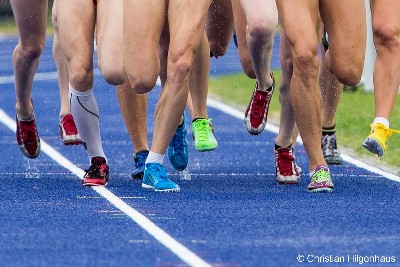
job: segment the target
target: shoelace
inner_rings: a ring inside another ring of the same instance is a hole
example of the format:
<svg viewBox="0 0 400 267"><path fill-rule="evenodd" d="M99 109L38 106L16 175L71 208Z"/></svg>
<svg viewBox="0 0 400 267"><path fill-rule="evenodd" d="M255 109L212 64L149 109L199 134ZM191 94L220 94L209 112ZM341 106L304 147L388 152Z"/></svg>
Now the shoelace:
<svg viewBox="0 0 400 267"><path fill-rule="evenodd" d="M321 183L321 182L328 181L330 177L328 172L321 168L321 169L314 173L311 179L313 183L314 182Z"/></svg>
<svg viewBox="0 0 400 267"><path fill-rule="evenodd" d="M252 113L254 116L259 117L263 116L265 108L266 108L267 100L269 96L270 92L266 92L268 93L264 96L258 89L256 89L253 100Z"/></svg>
<svg viewBox="0 0 400 267"><path fill-rule="evenodd" d="M385 139L393 133L395 133L400 134L400 131L398 130L391 129L387 127L380 123L379 123L374 126L372 125L374 124L369 125L372 127L374 133L375 133L381 138L384 140Z"/></svg>
<svg viewBox="0 0 400 267"><path fill-rule="evenodd" d="M37 131L35 126L33 122L32 123L26 124L21 124L21 128L22 134L24 141L24 143L28 144L32 144L37 142L37 138L36 133Z"/></svg>
<svg viewBox="0 0 400 267"><path fill-rule="evenodd" d="M75 125L73 121L72 120L72 119L67 118L63 123L63 127L67 135L76 134L77 132L76 126Z"/></svg>
<svg viewBox="0 0 400 267"><path fill-rule="evenodd" d="M202 141L207 140L208 140L208 136L209 128L211 128L210 121L211 123L211 119L202 119L198 121L194 124L195 131L199 134L197 134L198 140Z"/></svg>
<svg viewBox="0 0 400 267"><path fill-rule="evenodd" d="M286 175L292 174L292 162L295 160L292 154L289 152L284 151L279 153L277 158L279 170L281 174Z"/></svg>
<svg viewBox="0 0 400 267"><path fill-rule="evenodd" d="M93 162L87 171L85 172L89 175L87 176L92 176L97 177L104 176L104 171L103 164L105 163L101 162Z"/></svg>
<svg viewBox="0 0 400 267"><path fill-rule="evenodd" d="M337 150L337 146L336 137L335 135L324 135L322 140L322 144L323 154L326 155L335 155L339 154Z"/></svg>
<svg viewBox="0 0 400 267"><path fill-rule="evenodd" d="M167 181L168 179L167 174L164 168L162 168L159 166L155 166L152 170L156 175L157 173L158 180L162 180Z"/></svg>

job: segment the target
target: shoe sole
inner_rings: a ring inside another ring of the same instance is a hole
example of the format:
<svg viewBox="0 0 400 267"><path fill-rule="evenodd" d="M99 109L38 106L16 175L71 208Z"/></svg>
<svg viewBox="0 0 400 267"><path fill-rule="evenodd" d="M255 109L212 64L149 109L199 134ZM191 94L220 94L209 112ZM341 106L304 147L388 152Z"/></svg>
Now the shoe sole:
<svg viewBox="0 0 400 267"><path fill-rule="evenodd" d="M278 184L282 185L299 184L300 182L300 177L294 177L278 176L280 177L276 177L275 180L276 180Z"/></svg>
<svg viewBox="0 0 400 267"><path fill-rule="evenodd" d="M40 142L39 141L37 149L35 154L31 155L32 154L29 154L27 150L23 144L21 145L19 145L19 147L23 154L27 157L31 159L37 158L40 154L41 150Z"/></svg>
<svg viewBox="0 0 400 267"><path fill-rule="evenodd" d="M378 155L378 157L379 157L383 156L384 152L384 150L381 144L376 140L372 138L366 138L363 143L362 146L369 151L374 154Z"/></svg>
<svg viewBox="0 0 400 267"><path fill-rule="evenodd" d="M105 182L105 184L102 180L98 180L94 179L92 180L84 182L86 181L82 181L82 185L85 186L106 186L108 182Z"/></svg>
<svg viewBox="0 0 400 267"><path fill-rule="evenodd" d="M153 186L142 183L142 188L151 189L152 189L156 192L162 192L169 193L176 192L180 192L180 188L166 189L155 189Z"/></svg>
<svg viewBox="0 0 400 267"><path fill-rule="evenodd" d="M71 146L84 144L83 143L83 141L63 141L63 144L67 146Z"/></svg>
<svg viewBox="0 0 400 267"><path fill-rule="evenodd" d="M308 192L313 193L331 193L333 192L333 188L328 188L328 187L326 188L322 188L308 189Z"/></svg>
<svg viewBox="0 0 400 267"><path fill-rule="evenodd" d="M87 182L88 183L82 183L83 186L106 186L107 184L108 183L103 184Z"/></svg>
<svg viewBox="0 0 400 267"><path fill-rule="evenodd" d="M258 135L264 131L266 124L267 123L263 124L259 124L261 125L257 128L254 128L254 127L247 125L250 124L250 120L246 120L245 118L245 122L246 130L252 135Z"/></svg>
<svg viewBox="0 0 400 267"><path fill-rule="evenodd" d="M326 163L328 164L337 165L341 165L343 164L343 160L341 159L333 159L325 158Z"/></svg>
<svg viewBox="0 0 400 267"><path fill-rule="evenodd" d="M209 152L214 150L219 146L211 147L196 147L195 145L195 149L199 152Z"/></svg>

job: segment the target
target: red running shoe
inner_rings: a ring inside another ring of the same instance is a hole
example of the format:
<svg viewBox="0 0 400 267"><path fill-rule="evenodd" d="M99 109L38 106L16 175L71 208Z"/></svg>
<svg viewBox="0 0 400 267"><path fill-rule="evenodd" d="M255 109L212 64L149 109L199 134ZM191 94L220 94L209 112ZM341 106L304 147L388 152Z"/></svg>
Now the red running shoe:
<svg viewBox="0 0 400 267"><path fill-rule="evenodd" d="M89 169L85 171L87 172L86 173L83 178L82 183L85 186L95 186L106 185L108 181L109 173L109 168L106 162L106 159L102 157L93 157L91 161L91 165Z"/></svg>
<svg viewBox="0 0 400 267"><path fill-rule="evenodd" d="M37 130L34 113L33 114L33 118L30 120L20 120L18 114L16 116L16 123L17 127L16 132L16 136L18 144L23 154L29 158L37 158L40 153L40 139Z"/></svg>
<svg viewBox="0 0 400 267"><path fill-rule="evenodd" d="M244 119L247 131L253 135L258 135L264 130L267 120L269 106L273 93L275 85L275 80L271 71L271 78L273 79L273 83L271 87L267 91L263 91L258 89L258 84L257 82L252 96L249 104L246 110Z"/></svg>
<svg viewBox="0 0 400 267"><path fill-rule="evenodd" d="M64 145L78 145L83 144L83 142L79 134L74 121L72 114L68 114L64 116L63 116L59 123L59 131L62 142L63 141Z"/></svg>
<svg viewBox="0 0 400 267"><path fill-rule="evenodd" d="M295 158L292 153L292 148L280 148L275 151L275 155L276 177L276 181L280 184L298 184L300 181L300 175L298 171L298 167L297 167L295 162Z"/></svg>

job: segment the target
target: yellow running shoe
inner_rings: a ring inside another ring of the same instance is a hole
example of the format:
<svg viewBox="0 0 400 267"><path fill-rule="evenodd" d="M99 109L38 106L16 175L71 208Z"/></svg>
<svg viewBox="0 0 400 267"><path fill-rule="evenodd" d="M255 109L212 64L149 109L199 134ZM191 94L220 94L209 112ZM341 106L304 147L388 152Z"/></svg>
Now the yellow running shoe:
<svg viewBox="0 0 400 267"><path fill-rule="evenodd" d="M386 143L387 139L391 136L393 132L398 133L400 133L400 131L391 129L380 123L375 123L377 124L371 124L371 131L369 135L364 141L362 145L365 148L371 152L378 155L380 158L384 154L387 148Z"/></svg>

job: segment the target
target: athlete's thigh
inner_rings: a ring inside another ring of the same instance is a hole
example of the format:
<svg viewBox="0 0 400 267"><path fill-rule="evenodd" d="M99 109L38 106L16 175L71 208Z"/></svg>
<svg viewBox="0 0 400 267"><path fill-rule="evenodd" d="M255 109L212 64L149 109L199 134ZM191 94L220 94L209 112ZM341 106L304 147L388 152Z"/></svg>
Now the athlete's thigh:
<svg viewBox="0 0 400 267"><path fill-rule="evenodd" d="M261 21L265 22L268 26L273 25L274 28L278 21L278 14L275 0L241 0L241 4L246 16L247 21L249 25L253 21Z"/></svg>
<svg viewBox="0 0 400 267"><path fill-rule="evenodd" d="M232 37L233 27L233 16L231 0L213 0L210 7L209 7L206 26L206 30L207 36L209 40L211 52L216 56L220 56L220 54L225 52L227 48Z"/></svg>
<svg viewBox="0 0 400 267"><path fill-rule="evenodd" d="M102 61L103 59L118 69L122 68L123 64L123 4L124 6L123 0L98 0L97 5L96 37L97 46L99 57L99 61Z"/></svg>
<svg viewBox="0 0 400 267"><path fill-rule="evenodd" d="M12 0L11 2L20 37L20 40L23 45L28 44L45 42L44 41L46 33L47 17L48 13L47 12L48 4L47 0Z"/></svg>
<svg viewBox="0 0 400 267"><path fill-rule="evenodd" d="M125 0L124 3L123 38L123 46L124 64L129 77L136 76L143 78L144 76L152 78L153 77L157 78L159 70L159 44L161 32L163 28L165 19L166 7L165 0L148 0L144 1L140 0Z"/></svg>
<svg viewBox="0 0 400 267"><path fill-rule="evenodd" d="M364 0L339 1L335 0L320 0L320 12L323 23L326 30L328 32L330 56L335 59L336 62L351 62L357 65L363 65L364 61L366 38L366 29L365 6Z"/></svg>
<svg viewBox="0 0 400 267"><path fill-rule="evenodd" d="M92 0L70 0L66 1L62 0L57 2L58 27L61 46L70 66L72 64L82 66L88 68L92 66L93 58L93 42L94 34L95 12L95 6Z"/></svg>
<svg viewBox="0 0 400 267"><path fill-rule="evenodd" d="M299 49L304 50L308 50L317 53L318 49L318 38L316 30L318 21L318 0L298 0L294 1L280 0L276 0L279 14L279 18L286 35L296 54Z"/></svg>
<svg viewBox="0 0 400 267"><path fill-rule="evenodd" d="M170 46L169 53L170 55L177 51L181 51L187 48L196 49L199 44L204 32L208 9L210 2L209 0L169 0L168 11L168 19L170 35Z"/></svg>

